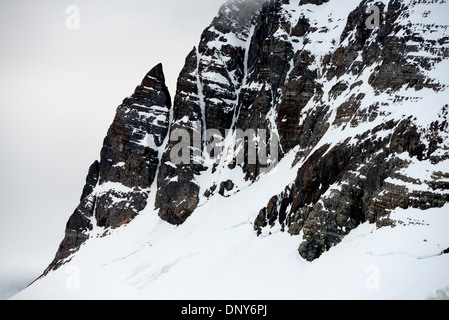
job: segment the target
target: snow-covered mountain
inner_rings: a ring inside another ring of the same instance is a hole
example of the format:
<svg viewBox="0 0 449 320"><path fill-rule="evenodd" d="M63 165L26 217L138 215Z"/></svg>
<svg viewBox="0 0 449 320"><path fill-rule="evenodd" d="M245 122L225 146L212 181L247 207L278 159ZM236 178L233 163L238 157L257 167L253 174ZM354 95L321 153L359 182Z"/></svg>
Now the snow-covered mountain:
<svg viewBox="0 0 449 320"><path fill-rule="evenodd" d="M67 224L66 233L54 260L40 278L15 298L21 299L36 298L227 299L394 298L449 298L449 128L449 33L447 19L449 4L443 0L378 1L342 0L232 0L225 3L201 37L200 43L188 54L172 101L165 82L162 64L152 68L131 96L124 100L105 139L100 159L91 166L79 205Z"/></svg>

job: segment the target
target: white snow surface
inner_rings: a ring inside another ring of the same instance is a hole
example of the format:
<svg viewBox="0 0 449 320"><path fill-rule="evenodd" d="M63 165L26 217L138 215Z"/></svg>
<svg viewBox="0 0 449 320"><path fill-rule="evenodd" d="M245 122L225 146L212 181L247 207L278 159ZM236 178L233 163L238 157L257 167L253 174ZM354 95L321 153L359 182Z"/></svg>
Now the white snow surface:
<svg viewBox="0 0 449 320"><path fill-rule="evenodd" d="M203 203L183 225L176 227L162 221L150 205L128 225L117 230L110 230L109 236L88 240L67 264L38 281L17 295L12 299L249 299L429 299L444 296L449 286L449 255L440 255L442 251L449 247L449 237L446 230L449 225L449 204L440 209L420 210L394 210L390 218L398 221L397 226L378 229L373 225L366 223L351 232L340 244L324 254L320 259L310 263L302 259L297 251L301 237L273 230L271 235L257 236L253 228L253 221L259 210L273 193L282 191L287 181L293 181L297 168L290 168L295 155L293 151L280 162L275 172L263 176L252 185L242 183L240 191L232 196L232 201L220 196L215 196ZM154 200L154 185L150 203Z"/></svg>

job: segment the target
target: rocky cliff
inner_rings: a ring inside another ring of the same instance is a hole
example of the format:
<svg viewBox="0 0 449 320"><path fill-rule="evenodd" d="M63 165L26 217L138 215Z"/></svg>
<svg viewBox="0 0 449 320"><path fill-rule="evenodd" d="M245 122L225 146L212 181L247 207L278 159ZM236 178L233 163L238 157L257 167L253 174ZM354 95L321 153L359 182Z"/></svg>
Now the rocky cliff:
<svg viewBox="0 0 449 320"><path fill-rule="evenodd" d="M449 41L448 24L440 12L448 12L446 1L421 0L343 1L281 0L235 0L226 2L209 27L203 32L199 45L190 52L179 76L173 108L160 65L151 70L133 95L122 103L105 140L100 161L94 163L90 169L80 204L67 224L66 236L47 272L67 262L87 239L93 227L116 228L128 223L148 205L156 207L162 220L175 225L183 224L204 203L215 197L227 197L231 203L234 195L266 174L276 174L276 164L292 153L296 175L285 181L285 190L266 199L266 205L253 215L254 232L264 236L278 230L302 237L298 245L300 256L310 261L318 258L362 223L369 222L381 227L395 225L395 221L389 217L390 210L397 208L418 208L424 210L442 207L449 201L449 168L448 81L444 74L449 58ZM180 132L188 135L186 162L174 163L173 154L179 154ZM256 140L257 162L249 162L252 140ZM152 184L156 184L155 203L146 203ZM211 150L207 144L218 138L224 148ZM264 133L255 137L237 135L238 131ZM244 162L236 161L244 145ZM373 26L366 22L371 19L380 23Z"/></svg>

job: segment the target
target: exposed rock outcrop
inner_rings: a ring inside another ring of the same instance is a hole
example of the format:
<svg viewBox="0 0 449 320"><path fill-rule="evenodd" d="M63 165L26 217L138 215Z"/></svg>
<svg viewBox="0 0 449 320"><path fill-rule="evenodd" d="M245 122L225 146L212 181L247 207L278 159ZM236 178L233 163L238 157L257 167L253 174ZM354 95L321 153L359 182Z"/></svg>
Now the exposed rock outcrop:
<svg viewBox="0 0 449 320"><path fill-rule="evenodd" d="M291 112L285 119L284 123L292 123L281 137L281 145L290 132L299 132L297 142L293 137L287 141L292 146L300 145L297 160L301 165L294 183L288 186L283 193L272 198L259 214L255 222L255 228L260 235L265 227L273 227L277 223L294 235L303 234L304 240L298 249L301 256L308 260L314 260L324 252L340 242L342 238L361 223L368 221L380 227L395 223L389 217L389 209L412 207L424 209L442 206L449 201L445 179L435 173L425 182L410 176L413 170L407 170L411 165L416 166L427 161L441 161L447 157L447 148L442 139L447 136L447 129L443 129L446 118L440 122L421 126L416 123L420 115L398 114L396 118L391 114L406 100L420 99L420 90L427 87L436 95L444 86L425 74L444 55L447 48L442 47L432 48L438 41L420 36L413 37L417 22L406 22L417 3L409 2L389 1L387 5L378 4L382 15L380 28L372 30L366 27L368 1L362 1L356 9L349 13L346 25L339 38L340 45L321 57L320 63L312 50L307 51L307 45L295 54L309 55L311 68L301 60L301 65L306 67L306 71L296 72L294 67L289 78L307 78L307 67L311 75L309 92L312 103L291 100L290 90L286 89L288 99L282 99L280 106L287 102L286 111L294 106L299 109L299 113ZM316 24L309 20L308 25L315 25L315 30L309 27L302 37L313 37L313 32L320 32ZM429 24L420 27L427 29L434 28L434 32L443 37L442 26ZM428 135L433 135L439 143L440 152L435 153L436 143L430 143ZM321 84L335 83L328 92L321 92ZM435 124L439 126L438 134L434 132ZM323 26L323 33L329 32L328 28ZM440 114L444 113L445 108L442 104ZM355 135L344 135L351 130Z"/></svg>
<svg viewBox="0 0 449 320"><path fill-rule="evenodd" d="M179 77L173 110L173 120L170 137L181 130L188 132L191 140L187 163L173 165L171 154L178 141L176 136L169 143L164 155L158 181L158 191L155 206L161 210L159 214L162 219L174 224L182 224L193 212L199 203L200 189L193 176L207 169L204 163L205 154L206 130L213 129L218 131L224 136L226 130L234 126L239 93L246 76L247 43L251 38L254 22L254 18L264 1L260 0L254 1L229 1L221 8L219 13L210 26L203 32L199 47L192 50Z"/></svg>

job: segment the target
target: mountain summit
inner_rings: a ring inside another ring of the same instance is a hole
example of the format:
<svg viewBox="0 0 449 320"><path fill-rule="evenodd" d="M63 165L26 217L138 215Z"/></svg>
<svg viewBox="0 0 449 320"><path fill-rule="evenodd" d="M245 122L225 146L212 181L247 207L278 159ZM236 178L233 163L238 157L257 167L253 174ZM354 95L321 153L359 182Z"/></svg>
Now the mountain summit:
<svg viewBox="0 0 449 320"><path fill-rule="evenodd" d="M123 101L106 136L100 158L90 168L79 206L67 224L66 235L53 261L40 279L21 294L31 296L53 285L66 293L63 266L78 266L84 283L98 283L94 291L90 285L69 293L118 297L122 289L131 297L184 297L279 298L342 296L338 283L347 285L346 297L403 297L426 298L449 285L448 229L449 225L449 78L446 71L449 67L448 2L428 0L390 1L344 0L232 0L225 3L188 56L179 77L173 103L165 83L162 66L158 65L148 73L132 95ZM366 282L367 272L379 276L372 289ZM407 281L414 283L416 291L407 290ZM402 268L410 268L410 277L402 273ZM395 278L400 285L396 286L386 280Z"/></svg>
<svg viewBox="0 0 449 320"><path fill-rule="evenodd" d="M146 207L149 190L156 176L163 143L168 133L171 103L170 95L165 84L165 80L161 63L148 73L132 95L124 100L117 110L115 118L104 141L100 161L95 161L90 167L79 205L67 223L66 235L61 244L54 260L45 272L45 274L68 261L73 253L89 238L89 232L95 227L106 228L117 228L128 223L142 210Z"/></svg>

